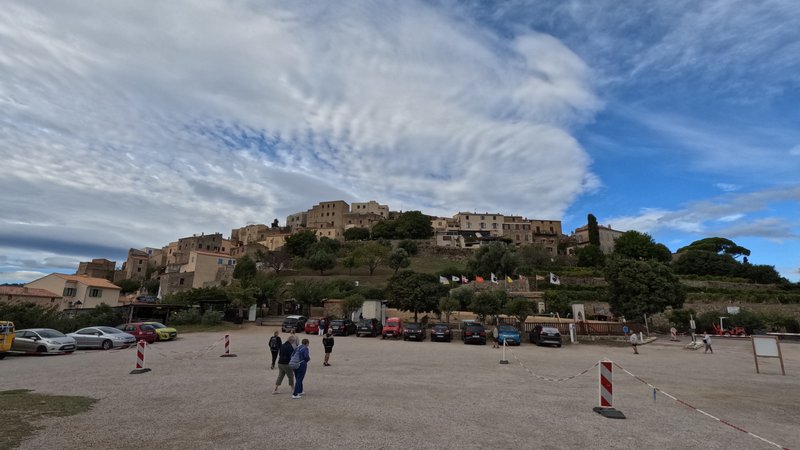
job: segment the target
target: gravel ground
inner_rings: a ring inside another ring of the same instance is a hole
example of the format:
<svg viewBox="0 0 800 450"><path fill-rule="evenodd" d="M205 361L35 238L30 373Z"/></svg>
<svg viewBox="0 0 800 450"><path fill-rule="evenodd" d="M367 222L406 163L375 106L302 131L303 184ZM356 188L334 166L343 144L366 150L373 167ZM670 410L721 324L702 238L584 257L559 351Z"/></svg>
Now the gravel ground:
<svg viewBox="0 0 800 450"><path fill-rule="evenodd" d="M337 337L330 367L323 367L321 337L310 336L312 360L305 383L307 396L292 401L285 380L279 395L270 395L278 371L269 370L266 343L274 328L249 326L231 333L233 358L223 358L220 333L190 333L173 342L157 343L148 349L146 365L152 372L132 376L136 351L79 351L72 355L41 357L12 356L1 362L0 390L27 388L42 393L88 396L101 399L89 412L75 416L40 421L44 428L18 448L99 449L165 445L172 449L251 448L298 449L326 445L361 449L392 448L644 448L768 449L775 447L707 417L659 394L654 402L652 389L614 368L615 407L627 416L626 420L605 419L591 410L597 403L597 368L568 381L547 382L532 375L559 378L577 374L606 357L665 391L705 411L782 446L800 449L800 344L782 344L787 376L781 376L777 360L761 360L764 374L756 375L749 340L714 340L715 354L684 350L682 344L662 340L640 347L640 355L633 355L630 348L580 344L545 349L526 344L507 351L508 365L499 364L502 352L487 346L463 345L460 341L449 343L384 341L379 338Z"/></svg>

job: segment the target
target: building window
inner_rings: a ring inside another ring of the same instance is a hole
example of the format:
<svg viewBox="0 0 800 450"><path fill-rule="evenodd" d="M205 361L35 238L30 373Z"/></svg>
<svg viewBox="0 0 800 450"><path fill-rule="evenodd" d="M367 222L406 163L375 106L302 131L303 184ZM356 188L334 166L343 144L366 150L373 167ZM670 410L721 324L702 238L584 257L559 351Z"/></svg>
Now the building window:
<svg viewBox="0 0 800 450"><path fill-rule="evenodd" d="M483 229L487 228L485 227L485 223L481 222L480 224L480 228Z"/></svg>
<svg viewBox="0 0 800 450"><path fill-rule="evenodd" d="M143 261L142 260L138 260L138 264L141 265Z"/></svg>
<svg viewBox="0 0 800 450"><path fill-rule="evenodd" d="M220 264L223 264L223 260L222 258L218 258L218 262L216 263Z"/></svg>
<svg viewBox="0 0 800 450"><path fill-rule="evenodd" d="M141 273L141 268L137 268L137 273Z"/></svg>
<svg viewBox="0 0 800 450"><path fill-rule="evenodd" d="M95 298L100 297L102 296L102 292L101 289L95 288L91 288L89 291L89 297L93 297Z"/></svg>
<svg viewBox="0 0 800 450"><path fill-rule="evenodd" d="M76 288L68 287L69 288L64 288L63 292L63 296L66 297L74 297L76 294Z"/></svg>
<svg viewBox="0 0 800 450"><path fill-rule="evenodd" d="M497 225L499 224L496 223L492 223L492 227L493 229L497 229Z"/></svg>

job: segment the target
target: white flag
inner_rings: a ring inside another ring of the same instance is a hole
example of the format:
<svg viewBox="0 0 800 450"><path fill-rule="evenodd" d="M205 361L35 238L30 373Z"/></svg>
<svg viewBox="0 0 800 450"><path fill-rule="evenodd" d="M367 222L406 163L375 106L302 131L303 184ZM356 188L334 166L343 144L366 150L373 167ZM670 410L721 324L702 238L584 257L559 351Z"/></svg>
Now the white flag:
<svg viewBox="0 0 800 450"><path fill-rule="evenodd" d="M560 281L558 277L559 276L557 276L551 272L549 275L550 275L550 280L549 280L551 284L560 285Z"/></svg>
<svg viewBox="0 0 800 450"><path fill-rule="evenodd" d="M443 276L439 276L439 280L441 284L449 284L449 282L447 278Z"/></svg>
<svg viewBox="0 0 800 450"><path fill-rule="evenodd" d="M451 276L452 281L457 282L461 281L459 280L461 279L457 276L453 275L454 276Z"/></svg>
<svg viewBox="0 0 800 450"><path fill-rule="evenodd" d="M496 275L493 273L491 273L491 282L496 284L498 281Z"/></svg>

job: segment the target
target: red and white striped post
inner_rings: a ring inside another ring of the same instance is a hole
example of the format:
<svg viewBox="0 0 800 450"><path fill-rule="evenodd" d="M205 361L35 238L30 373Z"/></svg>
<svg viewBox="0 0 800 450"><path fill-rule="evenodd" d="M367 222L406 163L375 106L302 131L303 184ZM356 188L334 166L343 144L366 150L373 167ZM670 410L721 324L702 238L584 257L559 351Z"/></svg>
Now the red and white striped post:
<svg viewBox="0 0 800 450"><path fill-rule="evenodd" d="M145 360L145 356L146 342L143 340L139 340L137 344L136 357L136 362L135 369L130 372L130 374L137 374L146 373L152 370L144 367Z"/></svg>
<svg viewBox="0 0 800 450"><path fill-rule="evenodd" d="M613 408L613 365L612 361L604 360L599 362L599 406L605 408Z"/></svg>
<svg viewBox="0 0 800 450"><path fill-rule="evenodd" d="M599 372L598 388L599 392L599 406L592 409L607 418L625 419L625 415L620 411L613 409L613 362L608 360L603 360L598 362Z"/></svg>
<svg viewBox="0 0 800 450"><path fill-rule="evenodd" d="M224 353L219 356L224 357L235 357L238 355L230 353L230 336L229 334L225 334L224 339Z"/></svg>

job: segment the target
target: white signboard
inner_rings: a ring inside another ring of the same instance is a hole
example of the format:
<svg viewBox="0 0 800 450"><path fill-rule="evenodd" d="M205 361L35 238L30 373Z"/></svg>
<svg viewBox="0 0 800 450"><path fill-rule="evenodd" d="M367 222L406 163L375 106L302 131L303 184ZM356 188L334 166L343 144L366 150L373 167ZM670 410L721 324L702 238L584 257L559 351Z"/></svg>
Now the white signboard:
<svg viewBox="0 0 800 450"><path fill-rule="evenodd" d="M543 314L545 311L545 302L538 302L538 312L539 314Z"/></svg>
<svg viewBox="0 0 800 450"><path fill-rule="evenodd" d="M573 304L572 307L573 313L573 317L575 322L582 322L586 320L584 306L583 304Z"/></svg>
<svg viewBox="0 0 800 450"><path fill-rule="evenodd" d="M739 314L740 310L740 307L738 306L728 306L727 309L727 313L732 315Z"/></svg>
<svg viewBox="0 0 800 450"><path fill-rule="evenodd" d="M780 361L782 374L785 375L785 371L779 342L777 336L751 336L751 337L756 368L757 373L760 373L758 359L759 357L768 358L778 358Z"/></svg>

